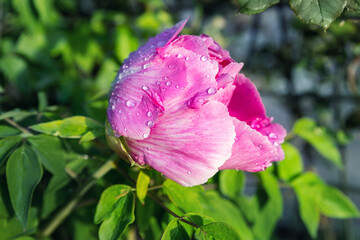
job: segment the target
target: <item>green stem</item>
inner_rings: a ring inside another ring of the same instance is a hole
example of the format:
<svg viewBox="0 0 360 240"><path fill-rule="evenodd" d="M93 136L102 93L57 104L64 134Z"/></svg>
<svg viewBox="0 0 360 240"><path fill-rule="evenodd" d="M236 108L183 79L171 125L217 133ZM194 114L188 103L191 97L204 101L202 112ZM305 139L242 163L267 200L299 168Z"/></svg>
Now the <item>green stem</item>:
<svg viewBox="0 0 360 240"><path fill-rule="evenodd" d="M15 122L8 118L4 118L4 120L14 127L21 131L25 133L33 135L32 134L29 130L26 130L28 129L22 127Z"/></svg>
<svg viewBox="0 0 360 240"><path fill-rule="evenodd" d="M49 237L60 225L72 212L75 208L80 200L92 187L98 179L99 179L115 167L115 163L113 161L109 160L100 168L92 175L92 179L83 187L81 189L71 201L59 211L59 212L53 219L46 227L42 232L41 235L44 237Z"/></svg>

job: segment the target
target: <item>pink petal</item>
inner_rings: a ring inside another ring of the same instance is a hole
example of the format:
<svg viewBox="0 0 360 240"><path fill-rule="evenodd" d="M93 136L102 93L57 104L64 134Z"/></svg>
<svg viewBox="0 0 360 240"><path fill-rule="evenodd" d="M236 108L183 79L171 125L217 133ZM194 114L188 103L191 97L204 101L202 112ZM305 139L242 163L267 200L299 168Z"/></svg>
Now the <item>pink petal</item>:
<svg viewBox="0 0 360 240"><path fill-rule="evenodd" d="M236 135L235 142L232 149L232 154L230 158L226 161L224 165L219 168L220 170L225 169L234 169L247 171L252 172L263 171L266 167L271 166L271 162L278 160L281 156L282 152L279 152L279 148L272 143L267 136L262 135L262 134L245 123L235 118L232 118L235 126Z"/></svg>
<svg viewBox="0 0 360 240"><path fill-rule="evenodd" d="M210 37L204 34L203 34L199 37L201 37L207 46L209 50L210 57L213 59L216 59L222 67L224 67L230 63L235 61L230 57L230 56L228 51L224 49L215 41Z"/></svg>
<svg viewBox="0 0 360 240"><path fill-rule="evenodd" d="M251 124L252 120L256 118L265 119L266 115L264 106L260 97L260 95L253 83L247 78L243 74L239 74L236 79L236 88L234 92L230 102L228 106L229 110L230 116L235 117L239 120L247 122L249 124Z"/></svg>
<svg viewBox="0 0 360 240"><path fill-rule="evenodd" d="M133 158L140 164L147 164L154 168L166 176L184 186L192 186L204 183L217 172L219 167L230 157L231 151L235 136L234 126L225 105L214 101L209 101L198 109L184 108L171 114L166 113L160 117L152 129L151 135L148 139L140 140L126 139Z"/></svg>
<svg viewBox="0 0 360 240"><path fill-rule="evenodd" d="M116 136L120 135L137 139L145 139L150 133L150 129L155 122L158 116L164 109L164 104L162 98L162 91L165 91L167 87L167 76L175 76L173 80L179 86L186 86L185 64L178 59L171 58L161 60L161 64L155 64L154 60L156 49L164 46L174 39L185 25L187 20L185 20L175 25L173 28L166 30L155 37L150 39L147 43L131 54L120 69L113 83L114 85L110 93L107 116ZM173 70L167 66L177 66Z"/></svg>

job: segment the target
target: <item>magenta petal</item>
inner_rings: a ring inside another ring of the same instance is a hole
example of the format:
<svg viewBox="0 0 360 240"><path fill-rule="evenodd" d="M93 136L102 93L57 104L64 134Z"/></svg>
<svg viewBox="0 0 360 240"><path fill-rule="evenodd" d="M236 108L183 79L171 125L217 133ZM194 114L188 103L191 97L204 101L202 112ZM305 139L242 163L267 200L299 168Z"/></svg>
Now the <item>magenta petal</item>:
<svg viewBox="0 0 360 240"><path fill-rule="evenodd" d="M192 186L204 183L217 172L219 167L230 157L232 146L234 142L235 134L234 126L229 116L225 105L214 101L210 101L198 109L185 108L170 114L165 114L159 118L157 122L154 126L148 139L140 140L127 139L133 158L140 164L147 164L154 168L166 176L184 186Z"/></svg>
<svg viewBox="0 0 360 240"><path fill-rule="evenodd" d="M244 122L240 121L233 117L233 122L235 126L236 135L235 142L232 149L232 154L230 158L218 169L234 169L247 171L252 172L263 171L266 167L271 166L271 162L275 161L279 159L282 152L270 141L268 137L263 135L259 132L248 125Z"/></svg>
<svg viewBox="0 0 360 240"><path fill-rule="evenodd" d="M263 104L259 93L253 83L247 78L243 74L239 74L236 79L236 88L234 92L231 100L228 106L229 110L230 116L235 117L240 121L244 121L250 124L253 119L258 118L265 119L266 117L265 109Z"/></svg>
<svg viewBox="0 0 360 240"><path fill-rule="evenodd" d="M201 37L207 46L209 50L210 57L217 60L218 61L220 65L225 66L231 62L235 62L234 61L230 56L228 51L224 49L215 41L210 37L204 34L203 34L199 37Z"/></svg>

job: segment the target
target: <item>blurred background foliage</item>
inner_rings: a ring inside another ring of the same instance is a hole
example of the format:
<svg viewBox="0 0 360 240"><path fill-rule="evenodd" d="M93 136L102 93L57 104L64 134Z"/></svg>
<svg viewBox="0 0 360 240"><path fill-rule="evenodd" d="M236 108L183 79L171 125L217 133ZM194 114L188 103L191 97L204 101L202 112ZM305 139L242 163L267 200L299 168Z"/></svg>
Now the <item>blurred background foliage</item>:
<svg viewBox="0 0 360 240"><path fill-rule="evenodd" d="M101 178L93 176L108 159L118 159L109 149L101 132L106 115L107 95L112 81L122 61L148 39L178 21L190 16L190 20L182 34L208 34L228 50L236 61L245 63L243 72L252 79L262 94L269 115L285 126L289 133L288 142L284 146L287 159L261 174L251 174L232 171L223 171L212 179L202 188L186 189L167 181L157 195L171 209L179 214L196 212L207 215L217 220L232 223L244 239L360 239L359 220L335 220L328 217L342 218L359 217L356 206L360 206L359 150L360 140L360 28L359 17L346 11L325 31L318 26L306 24L297 19L285 0L255 16L236 14L242 1L200 0L196 1L150 0L133 1L67 0L0 0L0 139L0 225L1 239L29 239L44 236L48 239L97 239L99 227L93 223L96 206L102 191L113 184L134 184L121 173L125 172L134 180L140 171L121 161L117 161L118 168ZM136 221L121 239L160 239L171 218L160 206L147 197L144 206L137 200L135 211ZM21 219L27 227L25 232L13 209L14 201L9 196L9 183L22 173L16 171L20 149L25 159L40 159L30 163L34 174L23 178L33 180L34 185L28 190L33 197L28 217ZM68 217L48 234L44 234L59 216L55 214L74 197L80 194L82 198ZM145 170L151 178L150 186L162 185L162 177L154 171ZM179 191L191 201L175 198ZM36 124L68 118L45 126ZM90 183L95 186L89 191L80 191ZM355 204L333 187L341 189ZM88 116L72 118L77 115Z"/></svg>

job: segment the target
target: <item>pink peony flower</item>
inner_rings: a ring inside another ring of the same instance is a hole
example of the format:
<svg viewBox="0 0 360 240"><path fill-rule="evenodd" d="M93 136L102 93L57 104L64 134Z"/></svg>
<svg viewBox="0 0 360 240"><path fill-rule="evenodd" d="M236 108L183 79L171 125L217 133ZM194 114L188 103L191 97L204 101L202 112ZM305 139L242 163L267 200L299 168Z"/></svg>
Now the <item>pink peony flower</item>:
<svg viewBox="0 0 360 240"><path fill-rule="evenodd" d="M285 156L280 145L287 133L281 125L271 123L272 119L267 117L263 103L256 88L249 79L239 72L244 64L234 61L225 50L209 36L178 35L186 23L185 20L159 34L130 55L124 62L115 79L110 93L107 117L114 134L117 138L123 136L132 159L140 166L149 165L169 178L184 186L192 186L204 183L220 169L234 169L255 172L263 170L274 161L282 160ZM113 148L120 149L113 144Z"/></svg>

